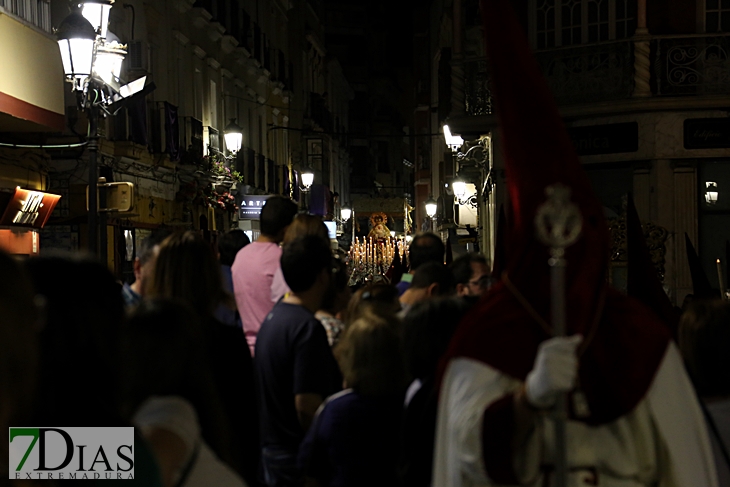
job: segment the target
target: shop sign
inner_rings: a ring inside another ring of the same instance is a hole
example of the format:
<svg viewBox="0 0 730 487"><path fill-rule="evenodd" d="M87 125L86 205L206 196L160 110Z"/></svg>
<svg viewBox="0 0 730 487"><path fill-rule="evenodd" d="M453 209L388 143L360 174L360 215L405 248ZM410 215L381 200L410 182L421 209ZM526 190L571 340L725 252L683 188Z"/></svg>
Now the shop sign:
<svg viewBox="0 0 730 487"><path fill-rule="evenodd" d="M567 130L574 144L576 151L579 156L584 156L604 154L625 153L638 151L639 146L638 137L638 122L573 127L569 127Z"/></svg>
<svg viewBox="0 0 730 487"><path fill-rule="evenodd" d="M4 207L4 211L0 219L0 225L11 226L17 226L37 228L42 228L48 220L60 197L58 195L37 191L22 189L18 187L14 193L8 193L0 195L0 208Z"/></svg>
<svg viewBox="0 0 730 487"><path fill-rule="evenodd" d="M239 220L258 220L260 217L261 211L266 201L270 195L243 195L239 208Z"/></svg>
<svg viewBox="0 0 730 487"><path fill-rule="evenodd" d="M703 118L701 119L686 119L684 122L684 149L702 149L725 148L730 148L730 118Z"/></svg>

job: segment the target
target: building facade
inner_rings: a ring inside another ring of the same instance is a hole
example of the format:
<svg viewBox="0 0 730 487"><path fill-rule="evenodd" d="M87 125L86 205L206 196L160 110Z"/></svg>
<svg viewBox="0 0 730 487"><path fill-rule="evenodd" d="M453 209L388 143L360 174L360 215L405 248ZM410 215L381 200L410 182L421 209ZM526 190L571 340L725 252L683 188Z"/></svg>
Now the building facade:
<svg viewBox="0 0 730 487"><path fill-rule="evenodd" d="M108 181L134 183L134 210L108 215L106 230L109 264L120 276L131 269L135 243L160 225L201 230L214 242L216 233L238 226L256 236L259 222L238 217L237 208L250 195L286 194L304 204L300 173L310 167L316 174L309 196L310 209L330 219L336 218L332 193L348 196L350 161L346 137L352 91L337 60L325 50L321 5L314 0L171 0L129 1L112 6L107 39L127 46L121 77L126 83L145 76L155 90L131 100L100 124L99 174ZM86 199L88 153L81 145L89 133L86 113L78 109L75 95L64 83L60 55L50 26L58 26L70 11L64 2L12 2L0 3L0 57L9 68L0 75L0 124L8 147L0 147L9 164L0 167L0 184L7 189L20 185L62 195L57 210L45 230L47 247L86 248ZM233 121L243 131L242 148L235 155L224 145L224 130ZM11 145L23 142L43 147L21 150Z"/></svg>
<svg viewBox="0 0 730 487"><path fill-rule="evenodd" d="M716 283L715 258L725 259L729 202L723 192L730 184L730 137L727 107L730 100L730 49L730 10L711 0L533 0L512 2L555 97L582 162L610 220L622 218L626 193L632 193L642 221L657 231L655 263L669 295L679 305L693 289L686 257L684 233L698 250L707 274ZM437 85L430 90L440 106L449 102L448 117L440 109L432 126L447 123L453 133L471 140L481 138L488 145L493 168L471 178L486 190L480 196L481 236L489 255L490 239L494 232L496 207L505 201L505 185L496 118L492 112L488 64L484 54L479 8L476 0L432 2L430 68ZM450 176L456 178L461 168L442 157L443 141L438 150L432 152L432 165L447 167L432 184L443 192ZM625 284L625 262L615 257L610 275L618 287ZM441 75L443 55L450 55L449 76ZM446 86L451 97L441 96ZM450 214L442 215L448 224Z"/></svg>

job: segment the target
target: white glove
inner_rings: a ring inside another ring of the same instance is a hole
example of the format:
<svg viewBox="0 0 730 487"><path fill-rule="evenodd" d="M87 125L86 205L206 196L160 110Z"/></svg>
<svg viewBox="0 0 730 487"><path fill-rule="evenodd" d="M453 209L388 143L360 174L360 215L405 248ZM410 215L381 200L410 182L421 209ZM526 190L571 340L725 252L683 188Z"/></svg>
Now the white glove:
<svg viewBox="0 0 730 487"><path fill-rule="evenodd" d="M529 403L536 408L544 409L549 408L555 404L558 393L570 391L575 385L578 369L578 360L576 349L583 339L582 335L574 335L569 337L555 337L542 342L539 346L533 369L527 376L525 385L526 397Z"/></svg>

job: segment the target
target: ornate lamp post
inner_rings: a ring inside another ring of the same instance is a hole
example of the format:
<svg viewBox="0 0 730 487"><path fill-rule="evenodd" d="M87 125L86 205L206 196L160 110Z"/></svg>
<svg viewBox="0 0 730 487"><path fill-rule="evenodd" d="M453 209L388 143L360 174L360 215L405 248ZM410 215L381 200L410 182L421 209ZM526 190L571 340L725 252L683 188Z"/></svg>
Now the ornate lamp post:
<svg viewBox="0 0 730 487"><path fill-rule="evenodd" d="M99 253L102 260L106 263L106 212L99 219L99 206L105 207L105 192L99 195L101 202L97 200L98 180L98 127L100 118L114 114L110 109L116 103L141 91L145 86L145 77L124 86L120 83L121 66L126 53L126 47L114 42L106 42L109 13L114 0L83 0L79 9L74 9L61 23L57 31L57 39L64 68L65 79L72 84L72 91L76 93L79 110L87 111L89 123L88 150L89 148L88 227L89 251L95 254ZM99 239L99 221L103 230Z"/></svg>
<svg viewBox="0 0 730 487"><path fill-rule="evenodd" d="M308 168L301 173L302 190L304 193L304 210L309 211L310 197L309 193L312 185L314 181L314 174L311 169Z"/></svg>

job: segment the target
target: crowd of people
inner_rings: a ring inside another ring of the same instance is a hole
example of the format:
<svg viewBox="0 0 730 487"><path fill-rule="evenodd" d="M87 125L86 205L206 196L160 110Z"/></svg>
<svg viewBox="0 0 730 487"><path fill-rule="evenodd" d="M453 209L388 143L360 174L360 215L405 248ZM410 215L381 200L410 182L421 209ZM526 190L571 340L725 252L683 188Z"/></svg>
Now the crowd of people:
<svg viewBox="0 0 730 487"><path fill-rule="evenodd" d="M154 231L140 243L134 263L134 282L120 284L103 265L84 255L50 255L19 261L0 253L3 280L1 293L0 418L3 426L35 424L73 426L135 426L135 481L147 485L179 486L228 485L301 485L307 480L322 485L429 485L436 413L436 366L462 313L489 287L489 270L483 257L471 253L444 265L445 246L437 234L419 234L410 245L412 271L399 283L376 282L351 289L347 265L332 248L328 232L320 217L297 213L296 205L284 197L270 197L261 213L261 236L252 244L240 229L222 235L214 248L197 232ZM85 388L68 387L71 377L84 377Z"/></svg>
<svg viewBox="0 0 730 487"><path fill-rule="evenodd" d="M178 486L342 486L375 485L412 486L453 485L448 478L431 479L444 473L434 461L434 453L458 466L444 449L451 439L440 438L444 408L460 410L450 421L468 418L475 403L461 383L454 392L451 377L444 378L444 358L452 354L459 323L480 312L481 298L495 281L483 256L468 253L444 265L445 246L438 236L427 232L413 239L409 251L412 270L398 283L375 282L354 290L348 287L347 265L333 252L325 225L319 217L297 213L294 203L281 197L272 197L261 211L261 238L252 244L240 229L222 236L214 249L196 232L154 231L139 248L134 283L120 285L103 265L78 255L38 257L20 262L0 253L1 274L14 278L2 280L0 342L0 426L35 424L74 426L135 426L135 480L145 485ZM694 303L684 315L677 340L704 408L720 479L730 481L726 444L730 437L730 388L726 380L729 304L719 301ZM557 372L540 370L540 359L552 342L548 340L539 346L535 366L525 380L527 391L523 408L530 414L553 405L552 390L533 377ZM493 455L477 476L504 483L496 472L512 460L488 446ZM514 421L498 411L491 421L487 405L480 405L482 427L470 429L477 436L494 421ZM551 359L574 355L581 338L551 345L563 351ZM576 360L568 360L566 390L575 383ZM68 388L70 377L83 377L87 387ZM439 407L439 388L446 380L447 401ZM585 431L571 430L573 435L597 434L596 428ZM462 431L464 447L471 447L468 433ZM489 383L479 382L479 392L489 391ZM661 468L645 458L647 469Z"/></svg>

